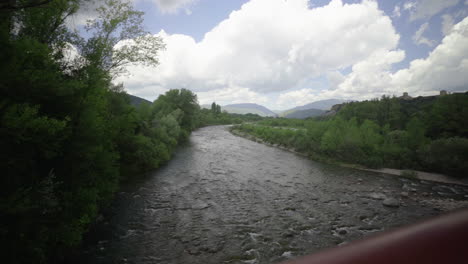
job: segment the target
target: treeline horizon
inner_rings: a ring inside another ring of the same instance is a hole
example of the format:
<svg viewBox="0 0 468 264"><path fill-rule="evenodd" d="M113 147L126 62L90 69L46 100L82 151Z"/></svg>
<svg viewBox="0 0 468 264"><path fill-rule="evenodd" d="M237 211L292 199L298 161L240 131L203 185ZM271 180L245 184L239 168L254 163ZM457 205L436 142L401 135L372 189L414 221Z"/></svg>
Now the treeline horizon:
<svg viewBox="0 0 468 264"><path fill-rule="evenodd" d="M395 97L384 96L379 99L360 102L352 102L343 104L340 110L333 116L320 117L303 120L278 118L274 119L266 119L255 124L243 124L237 127L240 131L249 133L270 143L282 145L300 151L320 160L331 160L363 165L372 168L390 167L390 168L419 170L442 173L457 177L468 177L468 129L467 125L468 115L468 92L449 95L417 98L410 100L405 100Z"/></svg>

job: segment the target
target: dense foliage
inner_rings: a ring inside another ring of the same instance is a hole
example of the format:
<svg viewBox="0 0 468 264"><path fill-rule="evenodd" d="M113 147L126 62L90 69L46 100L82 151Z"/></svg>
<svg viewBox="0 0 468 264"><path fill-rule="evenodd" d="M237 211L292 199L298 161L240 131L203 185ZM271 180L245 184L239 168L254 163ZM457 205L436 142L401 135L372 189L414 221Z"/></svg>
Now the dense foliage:
<svg viewBox="0 0 468 264"><path fill-rule="evenodd" d="M342 108L335 116L320 120L316 119L302 120L278 119L267 119L254 124L242 124L238 129L263 139L268 142L290 147L318 158L322 158L359 164L371 167L388 167L404 169L414 169L445 173L449 175L464 177L468 175L468 129L466 121L468 117L468 93L428 97L421 97L410 100L404 100L397 98L383 97L379 100L347 103Z"/></svg>
<svg viewBox="0 0 468 264"><path fill-rule="evenodd" d="M65 27L66 18L78 10L81 0L54 0L42 2L38 7L31 1L10 1L10 5L1 5L0 10L0 165L2 173L0 180L0 238L2 246L1 260L6 263L43 263L61 258L67 251L80 243L82 236L98 213L99 208L107 203L117 189L120 181L158 167L169 159L179 142L185 141L192 130L204 124L232 122L225 113L205 113L199 109L196 95L185 89L169 91L152 103L142 102L135 108L121 86L112 84L112 79L124 70L124 65L135 62L157 65L157 51L164 47L159 38L151 38L141 29L142 13L133 10L131 4L114 0L107 0L99 10L97 19L87 25L87 40ZM127 38L135 41L116 50L113 46ZM74 57L67 57L72 45L77 53ZM147 49L136 49L142 42Z"/></svg>

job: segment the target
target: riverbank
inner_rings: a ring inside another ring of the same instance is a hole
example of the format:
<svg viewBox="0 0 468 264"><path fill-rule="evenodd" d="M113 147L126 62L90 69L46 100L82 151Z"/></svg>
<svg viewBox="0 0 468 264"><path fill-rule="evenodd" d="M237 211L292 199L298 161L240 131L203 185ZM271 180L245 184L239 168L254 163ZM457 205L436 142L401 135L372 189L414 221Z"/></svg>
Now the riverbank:
<svg viewBox="0 0 468 264"><path fill-rule="evenodd" d="M260 143L277 148L310 158L314 160L343 167L352 168L360 170L381 173L401 177L407 177L416 179L420 180L438 182L442 183L455 184L459 185L468 186L468 180L462 180L442 174L437 173L427 172L412 170L405 170L389 168L371 169L358 164L352 164L346 163L328 158L321 157L316 155L312 156L306 153L297 151L297 150L276 144L272 144L250 134L244 132L237 129L233 126L228 128L232 134L238 136Z"/></svg>

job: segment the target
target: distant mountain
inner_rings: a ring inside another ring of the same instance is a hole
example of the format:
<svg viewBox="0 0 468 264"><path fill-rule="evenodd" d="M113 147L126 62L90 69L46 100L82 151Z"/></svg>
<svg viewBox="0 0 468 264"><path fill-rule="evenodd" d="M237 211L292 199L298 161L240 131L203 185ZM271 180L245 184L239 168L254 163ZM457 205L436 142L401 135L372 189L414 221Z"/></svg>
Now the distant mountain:
<svg viewBox="0 0 468 264"><path fill-rule="evenodd" d="M127 94L127 96L128 96L130 100L130 104L134 106L137 106L141 104L142 103L146 103L151 104L152 102L147 100L143 98L138 97L133 95Z"/></svg>
<svg viewBox="0 0 468 264"><path fill-rule="evenodd" d="M284 112L286 110L270 110L273 112L277 114L278 115Z"/></svg>
<svg viewBox="0 0 468 264"><path fill-rule="evenodd" d="M326 111L319 109L308 109L304 110L300 110L294 111L290 113L283 116L283 117L287 118L304 119L305 119L309 117L313 117L323 115Z"/></svg>
<svg viewBox="0 0 468 264"><path fill-rule="evenodd" d="M259 116L277 116L277 114L265 107L257 104L249 103L244 103L242 104L232 104L224 106L221 107L223 111L227 111L228 113L245 114L249 113L261 115Z"/></svg>
<svg viewBox="0 0 468 264"><path fill-rule="evenodd" d="M326 99L328 100L323 100L317 101L301 106L299 106L292 109L298 110L315 109L326 110L330 110L333 105L340 104L346 102L347 102L347 100L331 99Z"/></svg>
<svg viewBox="0 0 468 264"><path fill-rule="evenodd" d="M322 100L313 102L305 105L292 108L281 113L280 116L285 117L289 116L295 112L297 111L313 109L318 110L323 110L324 112L331 109L333 105L340 104L348 101L344 100L334 99L328 99L326 100ZM306 113L303 113L299 115L302 116ZM309 112L314 114L314 111Z"/></svg>

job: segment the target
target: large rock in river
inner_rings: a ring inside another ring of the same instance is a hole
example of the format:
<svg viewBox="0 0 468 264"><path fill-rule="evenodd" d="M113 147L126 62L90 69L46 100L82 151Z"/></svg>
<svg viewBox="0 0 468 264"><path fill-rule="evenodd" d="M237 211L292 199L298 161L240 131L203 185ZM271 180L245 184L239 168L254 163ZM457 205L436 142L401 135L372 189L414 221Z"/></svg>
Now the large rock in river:
<svg viewBox="0 0 468 264"><path fill-rule="evenodd" d="M384 200L383 200L382 204L385 206L390 207L399 207L400 205L399 201L397 199L393 198L388 198Z"/></svg>

